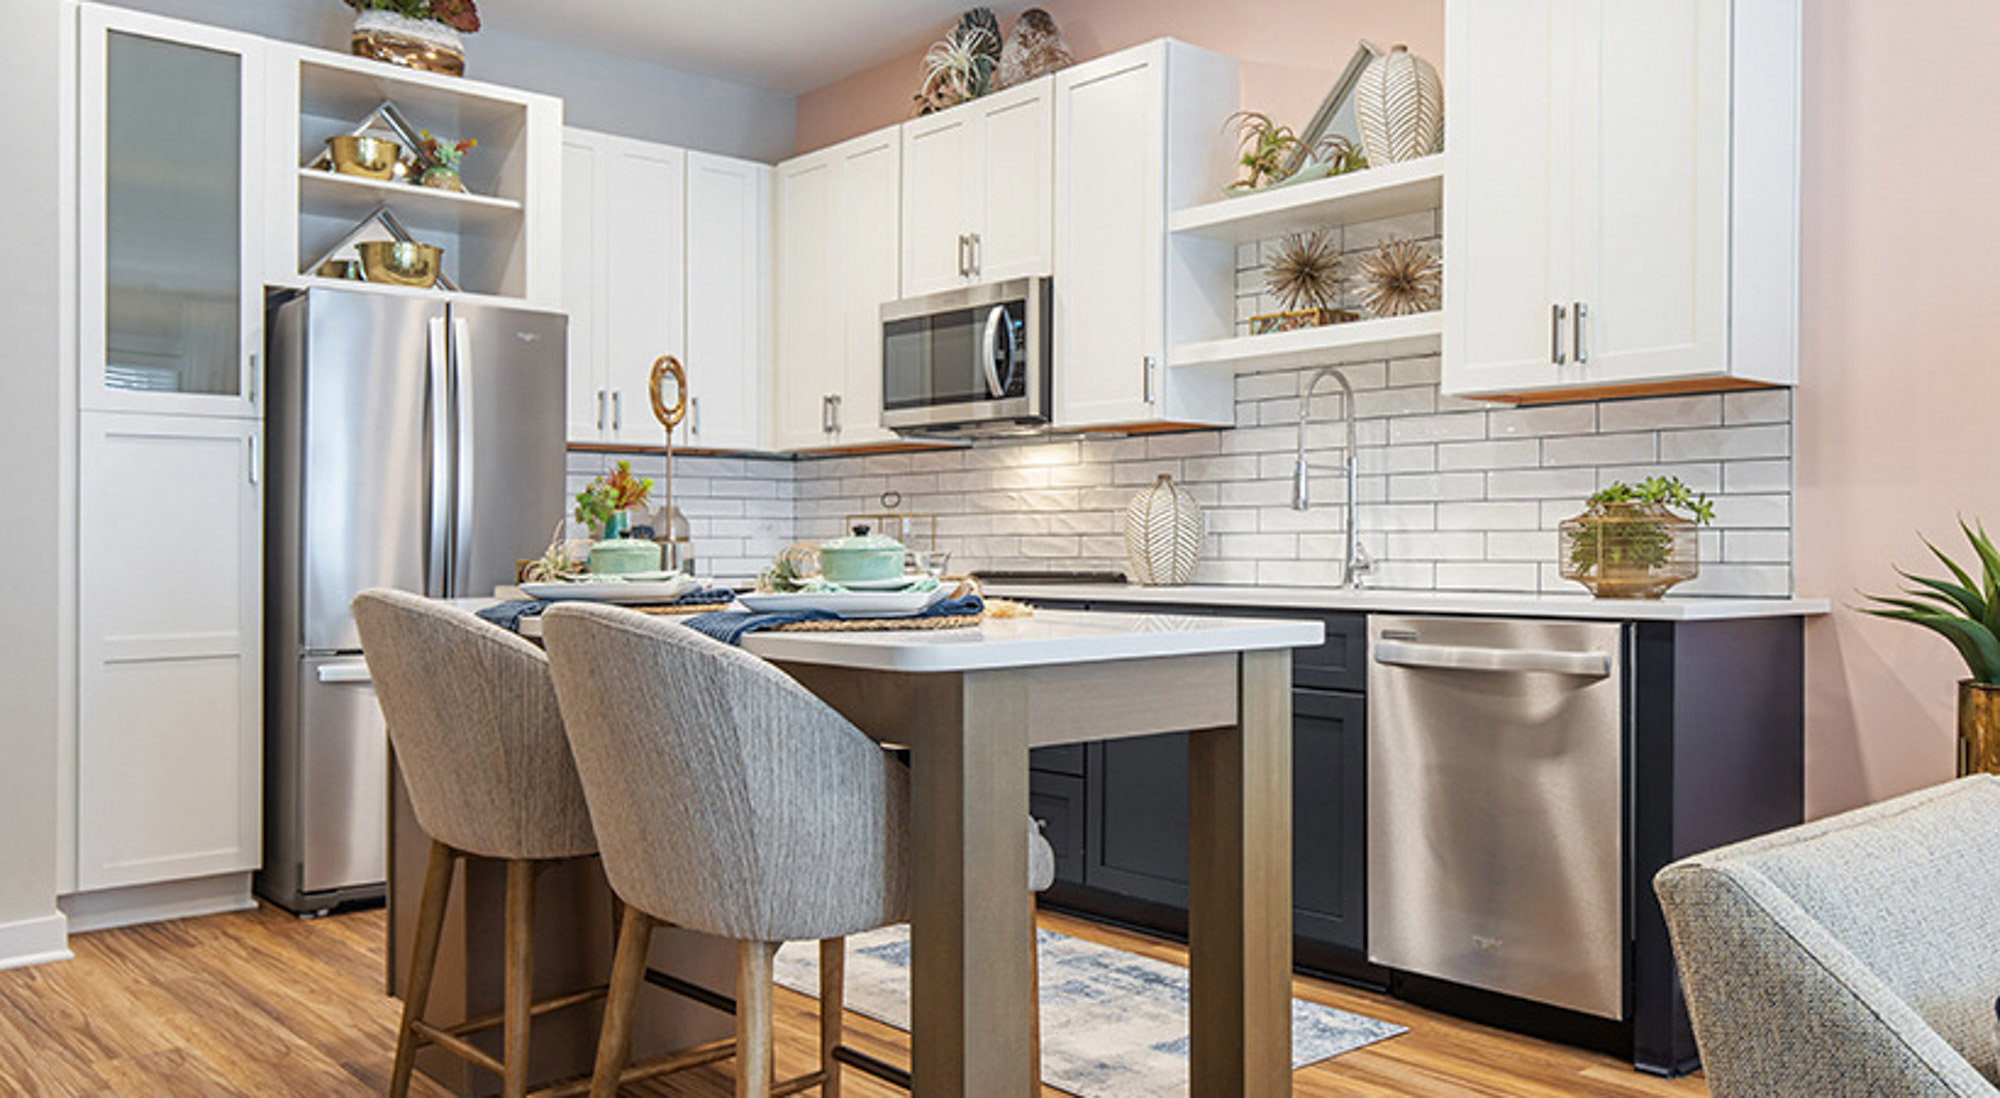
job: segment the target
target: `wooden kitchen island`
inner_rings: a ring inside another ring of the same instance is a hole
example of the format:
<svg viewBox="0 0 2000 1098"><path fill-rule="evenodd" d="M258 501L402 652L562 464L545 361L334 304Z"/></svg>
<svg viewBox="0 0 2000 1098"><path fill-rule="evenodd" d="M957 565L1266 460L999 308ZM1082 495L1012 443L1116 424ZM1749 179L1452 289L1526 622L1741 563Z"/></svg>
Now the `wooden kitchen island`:
<svg viewBox="0 0 2000 1098"><path fill-rule="evenodd" d="M1299 620L1045 611L1032 618L989 621L972 630L752 634L743 647L781 667L878 740L910 748L917 829L912 837L912 1067L916 1094L939 1097L1034 1094L1029 1063L1031 909L1022 886L1027 877L1028 751L1033 747L1191 730L1190 899L1191 1094L1279 1095L1290 1092L1291 868L1291 649L1321 642L1321 625ZM566 914L537 924L537 974L559 968L576 980L592 978L608 964L608 909L594 864L585 862L568 907L547 891L545 907ZM498 1006L499 938L457 919L438 985L475 988L459 1005L470 1014ZM407 929L422 862L413 853L423 841L400 798L392 829L392 966L405 963ZM654 957L654 965L723 990L732 949L682 940L676 958ZM697 1037L727 1032L726 1021L689 1015L700 1009L652 995L651 1035ZM537 1073L561 1070L580 1035L571 1027L537 1042Z"/></svg>

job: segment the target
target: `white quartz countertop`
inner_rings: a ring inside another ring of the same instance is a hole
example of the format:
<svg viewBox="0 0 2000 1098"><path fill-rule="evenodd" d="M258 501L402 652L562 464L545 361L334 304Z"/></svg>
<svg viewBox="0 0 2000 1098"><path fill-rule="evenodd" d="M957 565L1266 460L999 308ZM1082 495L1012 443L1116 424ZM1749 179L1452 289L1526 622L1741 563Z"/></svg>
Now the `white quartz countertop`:
<svg viewBox="0 0 2000 1098"><path fill-rule="evenodd" d="M1620 620L1700 621L1825 615L1830 612L1829 600L1810 598L1668 598L1657 600L1599 600L1580 593L1576 596L1394 590L1210 585L1166 586L994 583L985 588L989 594L1033 603L1037 600L1136 603L1222 607L1247 611L1289 609Z"/></svg>

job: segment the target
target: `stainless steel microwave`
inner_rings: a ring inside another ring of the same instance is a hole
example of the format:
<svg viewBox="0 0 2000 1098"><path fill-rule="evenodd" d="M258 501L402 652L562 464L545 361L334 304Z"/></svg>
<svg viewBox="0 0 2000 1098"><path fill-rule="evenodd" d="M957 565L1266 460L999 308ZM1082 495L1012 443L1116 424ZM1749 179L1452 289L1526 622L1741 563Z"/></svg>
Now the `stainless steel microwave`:
<svg viewBox="0 0 2000 1098"><path fill-rule="evenodd" d="M965 437L986 434L1031 433L1048 424L1051 404L1052 281L1045 275L967 287L889 303L881 308L883 351L883 425L912 435Z"/></svg>

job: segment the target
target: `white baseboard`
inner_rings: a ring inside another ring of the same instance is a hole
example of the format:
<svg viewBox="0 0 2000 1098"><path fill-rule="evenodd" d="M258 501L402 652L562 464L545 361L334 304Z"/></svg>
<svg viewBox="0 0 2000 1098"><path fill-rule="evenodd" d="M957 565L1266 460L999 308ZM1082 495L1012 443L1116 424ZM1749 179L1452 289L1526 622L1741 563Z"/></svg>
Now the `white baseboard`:
<svg viewBox="0 0 2000 1098"><path fill-rule="evenodd" d="M68 917L71 934L253 908L256 904L251 892L252 873L241 872L194 879L70 894L58 898L59 907Z"/></svg>
<svg viewBox="0 0 2000 1098"><path fill-rule="evenodd" d="M0 970L71 959L72 955L67 946L68 919L59 911L43 917L0 924Z"/></svg>

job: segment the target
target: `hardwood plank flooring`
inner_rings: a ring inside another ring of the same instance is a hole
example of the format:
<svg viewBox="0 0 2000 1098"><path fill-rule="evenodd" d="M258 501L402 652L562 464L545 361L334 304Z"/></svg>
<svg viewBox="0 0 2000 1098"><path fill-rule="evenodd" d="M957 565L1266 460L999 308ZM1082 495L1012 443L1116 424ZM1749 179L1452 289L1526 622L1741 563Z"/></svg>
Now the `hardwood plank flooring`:
<svg viewBox="0 0 2000 1098"><path fill-rule="evenodd" d="M380 910L306 921L265 906L259 910L80 935L70 939L75 961L0 972L0 1094L29 1096L136 1095L197 1098L382 1094L386 1088L400 1004L382 993L384 915ZM1507 1034L1420 1010L1385 997L1315 980L1298 979L1295 995L1410 1026L1412 1033L1306 1068L1293 1076L1297 1095L1424 1096L1468 1095L1629 1098L1706 1095L1699 1077L1668 1082L1639 1074L1615 1059ZM816 1066L817 1014L813 999L780 990L776 1034L781 1075L805 1074ZM630 1087L625 1094L655 1098L725 1098L732 1093L733 1064L725 1063ZM1172 961L1185 961L1180 946L1046 912L1041 923L1053 929ZM893 1063L907 1063L907 1042L901 1031L849 1013L848 1043ZM895 1098L903 1093L850 1070L843 1090L851 1098Z"/></svg>

